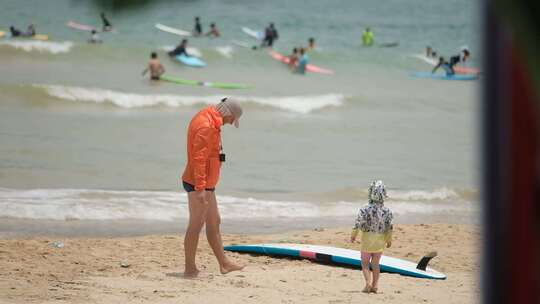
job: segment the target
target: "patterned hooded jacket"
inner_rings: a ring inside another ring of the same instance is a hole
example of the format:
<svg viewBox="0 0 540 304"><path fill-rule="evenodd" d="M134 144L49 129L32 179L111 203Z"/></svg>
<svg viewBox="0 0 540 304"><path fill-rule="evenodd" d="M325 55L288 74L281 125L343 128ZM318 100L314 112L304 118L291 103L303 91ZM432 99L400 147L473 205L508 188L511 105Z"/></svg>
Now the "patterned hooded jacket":
<svg viewBox="0 0 540 304"><path fill-rule="evenodd" d="M385 207L383 203L386 197L386 191L383 182L379 180L380 181L374 181L370 186L368 196L369 194L369 203L361 208L360 209L355 224L354 228L364 232L385 233L392 229L392 225L393 215L389 208Z"/></svg>

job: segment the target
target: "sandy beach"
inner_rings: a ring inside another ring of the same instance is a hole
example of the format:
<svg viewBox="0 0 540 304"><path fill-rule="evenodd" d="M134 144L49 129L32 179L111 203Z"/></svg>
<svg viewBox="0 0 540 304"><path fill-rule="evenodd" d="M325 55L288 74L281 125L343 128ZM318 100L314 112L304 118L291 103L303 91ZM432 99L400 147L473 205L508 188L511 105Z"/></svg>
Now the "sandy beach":
<svg viewBox="0 0 540 304"><path fill-rule="evenodd" d="M419 224L396 226L393 246L384 253L389 256L416 261L428 250L437 250L440 255L431 262L431 267L446 274L447 280L426 280L385 273L381 275L379 294L365 294L360 292L364 282L360 270L325 265L308 261L233 253L226 253L235 261L247 265L243 271L221 275L205 237L201 235L198 263L202 271L199 279L182 279L183 263L183 235L155 235L125 238L63 238L37 237L0 240L0 303L118 303L124 301L130 303L309 303L369 303L476 303L479 299L478 271L479 267L479 227L470 225ZM267 235L224 235L224 245L233 244L267 242L289 242L327 245L348 248L359 248L359 244L351 244L347 242L351 230L347 227L335 229L322 229ZM58 248L51 245L56 241L63 241L64 247Z"/></svg>

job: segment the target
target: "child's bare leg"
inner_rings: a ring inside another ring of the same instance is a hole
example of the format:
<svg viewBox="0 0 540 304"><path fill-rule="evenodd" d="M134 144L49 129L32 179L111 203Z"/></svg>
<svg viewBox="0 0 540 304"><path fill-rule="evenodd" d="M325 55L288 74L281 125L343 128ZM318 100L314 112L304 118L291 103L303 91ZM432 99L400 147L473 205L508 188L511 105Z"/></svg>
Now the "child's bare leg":
<svg viewBox="0 0 540 304"><path fill-rule="evenodd" d="M361 252L361 258L362 270L365 280L365 286L362 292L368 292L370 291L372 286L371 283L371 275L370 266L371 253L365 252Z"/></svg>
<svg viewBox="0 0 540 304"><path fill-rule="evenodd" d="M373 253L372 256L371 264L372 266L373 278L371 291L375 293L377 292L378 287L378 283L380 272L380 264L379 264L382 254L383 253Z"/></svg>

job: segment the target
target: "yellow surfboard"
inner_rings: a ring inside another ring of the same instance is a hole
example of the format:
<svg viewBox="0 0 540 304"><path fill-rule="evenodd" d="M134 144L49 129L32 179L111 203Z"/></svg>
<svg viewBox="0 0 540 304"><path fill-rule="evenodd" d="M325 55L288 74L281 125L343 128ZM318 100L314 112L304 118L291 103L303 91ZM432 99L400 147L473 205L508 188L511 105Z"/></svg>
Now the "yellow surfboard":
<svg viewBox="0 0 540 304"><path fill-rule="evenodd" d="M31 38L31 39L44 41L49 40L49 36L47 35L39 34L37 34L35 35L29 38Z"/></svg>

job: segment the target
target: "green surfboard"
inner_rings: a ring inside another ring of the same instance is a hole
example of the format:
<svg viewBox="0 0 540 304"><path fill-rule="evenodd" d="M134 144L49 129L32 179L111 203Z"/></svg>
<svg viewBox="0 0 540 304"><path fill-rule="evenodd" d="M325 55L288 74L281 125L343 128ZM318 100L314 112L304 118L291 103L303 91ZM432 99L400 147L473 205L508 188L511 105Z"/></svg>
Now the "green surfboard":
<svg viewBox="0 0 540 304"><path fill-rule="evenodd" d="M246 89L251 87L249 85L241 84L229 83L215 82L211 82L191 80L182 79L169 76L165 75L161 75L160 80L161 80L173 83L185 85L202 86L209 87L225 89Z"/></svg>

